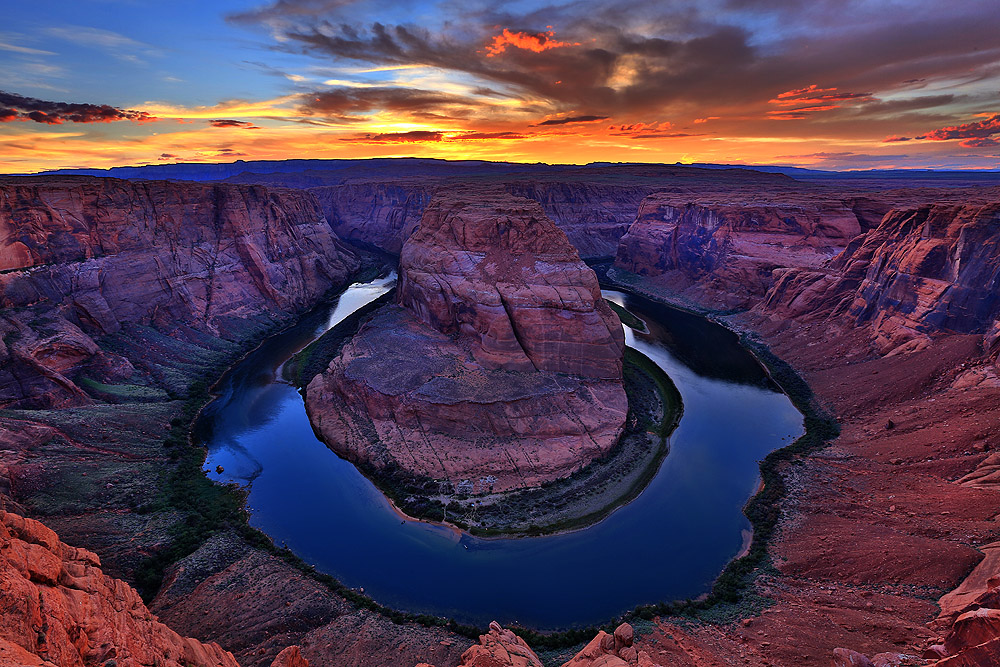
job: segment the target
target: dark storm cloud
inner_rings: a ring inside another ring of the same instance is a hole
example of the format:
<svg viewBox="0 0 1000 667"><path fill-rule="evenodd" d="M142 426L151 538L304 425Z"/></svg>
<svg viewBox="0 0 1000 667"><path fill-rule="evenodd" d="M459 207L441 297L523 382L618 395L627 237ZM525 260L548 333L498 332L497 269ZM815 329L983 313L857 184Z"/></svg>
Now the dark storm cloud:
<svg viewBox="0 0 1000 667"><path fill-rule="evenodd" d="M217 119L210 121L210 126L218 128L232 128L255 129L261 129L252 122L228 119Z"/></svg>
<svg viewBox="0 0 1000 667"><path fill-rule="evenodd" d="M302 111L307 114L345 120L355 119L356 115L378 110L411 113L420 116L455 117L464 115L481 105L475 99L423 89L395 87L367 87L361 88L341 87L301 95Z"/></svg>
<svg viewBox="0 0 1000 667"><path fill-rule="evenodd" d="M113 122L125 120L139 122L145 122L157 119L144 111L121 109L113 106L82 103L53 102L0 91L0 122L8 122L16 120L28 120L45 124Z"/></svg>
<svg viewBox="0 0 1000 667"><path fill-rule="evenodd" d="M528 100L545 115L602 116L625 122L648 116L734 116L794 120L822 119L831 114L863 120L957 104L956 96L938 95L894 99L899 90L918 90L926 82L986 77L1000 62L1000 29L982 17L996 15L990 1L974 0L951 7L919 0L902 17L895 7L861 0L708 0L702 3L650 3L637 9L632 3L598 0L537 6L514 13L503 5L475 0L442 0L425 6L448 20L413 19L412 23L371 22L371 16L420 16L401 10L413 3L283 0L230 18L243 25L264 24L280 38L273 48L314 56L340 65L350 61L380 66L426 66L470 80L480 89L469 98L442 100L444 94L407 88L404 84L332 93L329 102L304 102L306 112L334 117L386 109L464 118L488 96ZM499 54L488 48L505 29L512 35L550 35L560 46L535 51L528 39L522 47L513 41ZM742 20L759 10L778 20L773 23ZM931 123L951 120L943 114L922 118ZM900 130L908 133L921 118L914 116Z"/></svg>
<svg viewBox="0 0 1000 667"><path fill-rule="evenodd" d="M583 116L576 116L546 120L535 124L536 127L547 126L553 126L577 123L581 123L599 121L608 119L608 116L585 115Z"/></svg>

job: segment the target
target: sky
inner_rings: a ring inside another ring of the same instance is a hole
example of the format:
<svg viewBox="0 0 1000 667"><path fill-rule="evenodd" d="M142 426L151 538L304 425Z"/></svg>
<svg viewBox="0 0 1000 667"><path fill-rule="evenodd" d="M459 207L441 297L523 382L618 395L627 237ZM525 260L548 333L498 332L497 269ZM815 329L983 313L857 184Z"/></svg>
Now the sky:
<svg viewBox="0 0 1000 667"><path fill-rule="evenodd" d="M993 0L653 0L642 1L580 0L574 2L451 0L170 0L45 1L4 3L0 32L0 173L23 173L56 168L269 159L410 156L558 163L625 162L776 164L828 169L917 168L1000 169L1000 2Z"/></svg>

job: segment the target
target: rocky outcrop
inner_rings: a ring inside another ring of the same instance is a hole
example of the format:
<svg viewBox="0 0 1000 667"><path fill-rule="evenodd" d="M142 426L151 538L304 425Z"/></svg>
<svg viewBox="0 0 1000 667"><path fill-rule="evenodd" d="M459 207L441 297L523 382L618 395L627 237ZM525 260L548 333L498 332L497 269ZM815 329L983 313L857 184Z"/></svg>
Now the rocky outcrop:
<svg viewBox="0 0 1000 667"><path fill-rule="evenodd" d="M398 305L386 308L370 319L307 390L307 408L314 425L329 445L346 457L382 468L397 466L422 476L470 483L496 490L535 485L568 475L613 447L621 431L628 407L621 381L624 338L619 320L602 301L595 274L583 264L563 233L546 218L537 203L489 190L458 196L440 196L425 212L419 230L406 242L401 257Z"/></svg>
<svg viewBox="0 0 1000 667"><path fill-rule="evenodd" d="M0 510L0 665L57 665L61 667L77 667L114 664L120 667L189 667L239 667L233 656L215 644L206 644L180 636L161 623L148 611L136 591L124 583L102 574L98 557L93 553L61 543L55 533L36 521Z"/></svg>
<svg viewBox="0 0 1000 667"><path fill-rule="evenodd" d="M523 640L508 629L504 629L495 621L490 623L488 634L479 636L479 644L471 646L462 656L460 667L542 667L542 662Z"/></svg>
<svg viewBox="0 0 1000 667"><path fill-rule="evenodd" d="M601 631L578 653L561 667L661 667L652 660L647 652L638 650L634 645L634 630L628 623L623 623L611 634ZM503 628L495 621L490 624L488 634L479 636L480 643L469 648L463 655L459 667L542 667L542 662L524 641L510 630ZM433 667L425 662L416 667Z"/></svg>
<svg viewBox="0 0 1000 667"><path fill-rule="evenodd" d="M949 332L987 335L987 345L994 342L1000 316L1000 204L936 205L889 212L877 228L856 239L830 265L817 269L786 269L775 272L776 280L761 309L770 317L812 319L840 316L852 326L869 329L880 352L890 353L927 346L932 334Z"/></svg>
<svg viewBox="0 0 1000 667"><path fill-rule="evenodd" d="M101 350L96 341L134 324L190 338L202 333L234 341L251 329L305 309L358 267L356 256L336 239L313 198L304 192L248 186L163 182L129 182L112 179L31 177L0 179L0 350L0 405L64 406L87 400L73 379L83 372L100 383L129 377L133 370L122 357Z"/></svg>
<svg viewBox="0 0 1000 667"><path fill-rule="evenodd" d="M623 623L615 629L613 635L601 630L590 643L568 662L562 667L659 667L645 651L640 651L633 645L634 639L634 630L628 623Z"/></svg>
<svg viewBox="0 0 1000 667"><path fill-rule="evenodd" d="M662 192L651 195L642 201L636 220L619 242L615 263L616 267L639 275L658 279L678 291L689 291L723 302L729 306L747 306L764 295L772 283L772 272L783 267L819 267L835 256L862 231L862 223L848 202L806 192L777 190L778 192L705 194Z"/></svg>
<svg viewBox="0 0 1000 667"><path fill-rule="evenodd" d="M299 646L293 645L282 650L276 657L270 667L309 667L309 663L302 655Z"/></svg>

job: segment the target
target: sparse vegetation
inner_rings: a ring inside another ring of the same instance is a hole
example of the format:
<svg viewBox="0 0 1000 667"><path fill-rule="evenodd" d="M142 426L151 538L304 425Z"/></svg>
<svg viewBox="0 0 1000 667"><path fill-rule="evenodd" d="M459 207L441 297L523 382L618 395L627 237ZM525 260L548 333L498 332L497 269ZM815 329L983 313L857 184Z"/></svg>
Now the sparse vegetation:
<svg viewBox="0 0 1000 667"><path fill-rule="evenodd" d="M613 301L605 300L608 305L616 314L624 325L641 332L645 332L646 328L645 323L635 315L623 307Z"/></svg>

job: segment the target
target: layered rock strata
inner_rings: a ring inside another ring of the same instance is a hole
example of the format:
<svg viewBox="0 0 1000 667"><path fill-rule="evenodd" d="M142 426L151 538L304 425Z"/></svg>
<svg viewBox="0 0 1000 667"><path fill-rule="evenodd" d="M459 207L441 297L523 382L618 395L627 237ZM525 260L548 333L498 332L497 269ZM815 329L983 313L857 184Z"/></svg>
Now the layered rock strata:
<svg viewBox="0 0 1000 667"><path fill-rule="evenodd" d="M311 195L298 191L249 186L164 182L130 182L113 179L32 177L0 179L0 363L0 405L66 406L88 402L75 380L82 373L99 382L117 382L130 377L135 370L125 357L102 350L97 341L134 324L192 339L203 333L232 341L246 335L248 329L303 310L358 267L356 256L338 241Z"/></svg>
<svg viewBox="0 0 1000 667"><path fill-rule="evenodd" d="M1000 203L980 205L937 205L890 211L877 228L855 239L838 257L820 269L788 268L775 272L775 283L760 311L771 317L807 319L839 317L872 331L877 348L884 353L927 346L934 333L986 334L988 346L995 343L1000 331Z"/></svg>
<svg viewBox="0 0 1000 667"><path fill-rule="evenodd" d="M435 192L448 192L475 187L466 182L411 178L388 181L372 181L315 187L308 189L317 199L335 231L340 237L374 245L392 254L399 254L405 241L419 225L421 217ZM561 182L523 180L506 183L501 187L511 194L539 202L550 219L565 232L583 258L605 258L614 256L618 242L634 219L641 199L654 190L650 185L611 184L598 182Z"/></svg>
<svg viewBox="0 0 1000 667"><path fill-rule="evenodd" d="M777 191L754 193L688 193L662 192L651 195L642 201L635 221L621 239L617 250L615 266L639 275L653 278L677 291L720 300L727 306L746 306L764 295L772 283L772 272L783 267L819 267L837 255L870 221L849 202L807 191Z"/></svg>
<svg viewBox="0 0 1000 667"><path fill-rule="evenodd" d="M397 304L372 317L307 390L307 407L314 425L332 447L349 458L379 467L397 466L422 476L483 485L497 490L536 485L567 475L611 449L621 432L628 406L621 381L624 338L619 320L602 300L596 277L535 202L486 189L465 195L439 196L425 211L419 228L402 250Z"/></svg>

